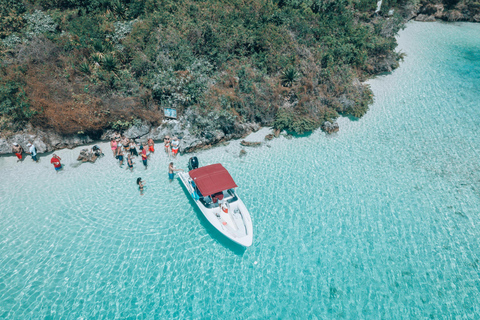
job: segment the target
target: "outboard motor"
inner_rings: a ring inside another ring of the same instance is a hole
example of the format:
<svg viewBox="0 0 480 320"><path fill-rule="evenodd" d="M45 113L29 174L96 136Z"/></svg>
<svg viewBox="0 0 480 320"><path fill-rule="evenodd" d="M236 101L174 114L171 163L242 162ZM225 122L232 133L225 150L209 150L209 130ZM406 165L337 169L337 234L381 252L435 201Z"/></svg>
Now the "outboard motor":
<svg viewBox="0 0 480 320"><path fill-rule="evenodd" d="M189 171L192 170L197 169L199 165L198 158L196 156L189 158L189 161L188 165Z"/></svg>

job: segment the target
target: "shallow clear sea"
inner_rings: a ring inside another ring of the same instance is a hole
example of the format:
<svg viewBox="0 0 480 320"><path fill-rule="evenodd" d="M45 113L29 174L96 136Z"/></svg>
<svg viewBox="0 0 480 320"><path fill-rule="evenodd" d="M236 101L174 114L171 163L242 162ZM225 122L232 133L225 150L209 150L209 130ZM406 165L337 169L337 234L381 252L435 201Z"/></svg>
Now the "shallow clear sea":
<svg viewBox="0 0 480 320"><path fill-rule="evenodd" d="M67 168L57 174L45 155L37 165L29 159L19 164L11 157L0 157L0 319L410 319L480 319L480 69L480 24L409 23L399 37L399 49L407 55L398 70L370 81L376 102L361 120L340 119L340 131L330 137L319 131L307 136L290 139L284 136L265 143L261 148L246 148L247 156L239 158L239 142L197 153L201 164L220 162L229 170L239 186L238 192L251 212L254 225L254 244L245 250L232 243L213 229L188 197L179 180L167 180L167 159L158 146L147 171L143 169L138 159L134 173L118 167L105 143L105 157L92 164L75 165L79 149L57 151ZM134 180L142 176L147 186L144 196L140 196ZM176 166L185 168L190 154L175 159ZM264 140L266 129L248 138L252 141Z"/></svg>

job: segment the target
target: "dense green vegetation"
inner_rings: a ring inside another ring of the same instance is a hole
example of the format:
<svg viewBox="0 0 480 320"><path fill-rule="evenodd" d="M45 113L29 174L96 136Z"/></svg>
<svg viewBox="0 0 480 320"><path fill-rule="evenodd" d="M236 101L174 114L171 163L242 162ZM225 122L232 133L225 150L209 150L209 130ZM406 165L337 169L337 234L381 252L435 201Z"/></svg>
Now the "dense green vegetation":
<svg viewBox="0 0 480 320"><path fill-rule="evenodd" d="M395 67L400 57L394 51L396 44L394 36L403 23L402 17L396 14L388 19L373 15L376 0L86 0L0 0L0 19L2 62L0 69L0 126L17 131L27 120L37 126L53 128L61 133L94 132L121 124L122 128L141 120L157 123L162 119L162 107L176 107L180 114L191 113L192 130L207 131L214 128L206 120L212 113L224 115L225 131L234 123L250 121L298 132L312 131L326 120L333 120L341 113L361 118L373 100L371 90L360 82L369 76ZM387 0L385 8L404 5L408 1Z"/></svg>

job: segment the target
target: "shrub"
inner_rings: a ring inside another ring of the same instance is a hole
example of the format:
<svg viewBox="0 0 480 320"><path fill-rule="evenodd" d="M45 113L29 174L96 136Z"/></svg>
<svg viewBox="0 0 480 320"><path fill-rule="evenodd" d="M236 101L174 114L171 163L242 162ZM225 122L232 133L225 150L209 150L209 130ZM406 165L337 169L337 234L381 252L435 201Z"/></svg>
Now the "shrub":
<svg viewBox="0 0 480 320"><path fill-rule="evenodd" d="M36 113L30 109L30 104L24 90L24 85L14 80L0 81L0 117L5 121L6 120L10 122L13 127L12 129L17 129L16 126L20 126L31 117Z"/></svg>
<svg viewBox="0 0 480 320"><path fill-rule="evenodd" d="M118 70L118 62L116 58L112 55L110 54L106 54L101 61L102 66L105 70L109 71L114 72Z"/></svg>
<svg viewBox="0 0 480 320"><path fill-rule="evenodd" d="M45 33L50 33L56 31L57 25L51 17L40 10L36 10L33 14L25 14L24 17L27 22L27 27L26 34L28 38L32 38L38 35Z"/></svg>
<svg viewBox="0 0 480 320"><path fill-rule="evenodd" d="M91 74L91 70L90 65L86 62L82 62L79 66L79 70L83 73L87 75L90 75Z"/></svg>
<svg viewBox="0 0 480 320"><path fill-rule="evenodd" d="M299 74L295 68L291 67L289 67L282 72L281 78L281 82L283 86L287 87L291 87L299 78Z"/></svg>
<svg viewBox="0 0 480 320"><path fill-rule="evenodd" d="M133 28L133 24L137 21L133 20L132 21L124 22L116 22L113 24L114 28L114 30L113 34L111 34L107 35L107 39L110 39L111 43L114 45L117 50L122 50L123 46L120 44L121 40L125 39L131 32Z"/></svg>

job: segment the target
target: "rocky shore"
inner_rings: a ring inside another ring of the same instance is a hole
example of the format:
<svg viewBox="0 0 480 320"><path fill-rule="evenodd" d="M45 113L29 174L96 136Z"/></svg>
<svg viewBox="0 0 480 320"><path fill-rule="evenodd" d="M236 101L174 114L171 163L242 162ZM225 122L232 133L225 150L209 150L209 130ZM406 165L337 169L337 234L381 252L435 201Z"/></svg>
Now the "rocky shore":
<svg viewBox="0 0 480 320"><path fill-rule="evenodd" d="M176 136L180 139L180 153L188 153L196 150L209 148L215 145L233 139L241 138L260 129L260 125L255 123L247 123L241 124L237 123L228 131L216 130L212 132L201 132L198 134L192 134L189 129L189 123L183 118L176 120L166 120L159 126L153 126L145 122L131 127L123 133L127 138L133 138L140 142L145 142L151 138L157 142L163 141L165 135ZM84 134L65 135L61 135L51 130L40 130L28 125L25 129L7 137L4 136L0 137L0 154L12 154L12 143L18 143L24 150L28 150L27 143L30 142L35 145L38 153L43 153L65 148L72 148L91 143L98 140ZM115 130L105 130L99 140L104 141L109 141L111 136L114 134Z"/></svg>
<svg viewBox="0 0 480 320"><path fill-rule="evenodd" d="M451 22L461 21L472 22L480 22L480 3L474 3L466 4L462 2L451 8L447 8L444 4L440 3L428 3L424 5L419 8L414 19L415 21L426 22L433 22L439 20Z"/></svg>

